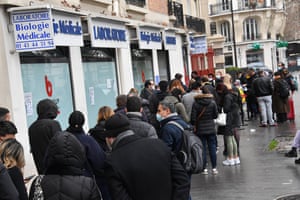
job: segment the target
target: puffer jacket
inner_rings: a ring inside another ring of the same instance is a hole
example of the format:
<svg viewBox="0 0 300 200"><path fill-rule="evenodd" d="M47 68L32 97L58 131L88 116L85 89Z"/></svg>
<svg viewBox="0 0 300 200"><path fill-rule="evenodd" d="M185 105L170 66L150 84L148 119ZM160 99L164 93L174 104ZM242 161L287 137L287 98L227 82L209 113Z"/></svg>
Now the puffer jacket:
<svg viewBox="0 0 300 200"><path fill-rule="evenodd" d="M61 127L58 121L54 120L58 113L58 108L56 104L52 100L48 99L44 99L39 102L37 106L38 119L30 125L29 130L29 140L30 144L31 152L33 156L36 167L39 174L43 174L45 170L44 163L44 158L48 144L52 137L59 131L61 131Z"/></svg>
<svg viewBox="0 0 300 200"><path fill-rule="evenodd" d="M212 134L216 134L215 124L214 119L216 119L218 115L218 111L217 106L214 100L214 96L211 94L202 94L195 96L195 101L192 108L191 119L191 124L197 127L196 132L197 135ZM199 119L199 117L200 113L204 110L202 109L205 109L203 113Z"/></svg>
<svg viewBox="0 0 300 200"><path fill-rule="evenodd" d="M45 200L101 200L101 196L98 189L96 184L92 178L83 176L84 166L86 159L84 148L76 138L76 137L71 134L67 132L63 132L53 137L53 138L50 142L46 157L46 172L41 182L43 194ZM35 182L33 182L30 191L29 199L33 199L33 195L35 190Z"/></svg>
<svg viewBox="0 0 300 200"><path fill-rule="evenodd" d="M142 121L142 113L136 112L127 112L127 116L129 120L130 124L131 131L132 129L134 133L142 137L154 138L158 138L155 128L150 124L144 121Z"/></svg>

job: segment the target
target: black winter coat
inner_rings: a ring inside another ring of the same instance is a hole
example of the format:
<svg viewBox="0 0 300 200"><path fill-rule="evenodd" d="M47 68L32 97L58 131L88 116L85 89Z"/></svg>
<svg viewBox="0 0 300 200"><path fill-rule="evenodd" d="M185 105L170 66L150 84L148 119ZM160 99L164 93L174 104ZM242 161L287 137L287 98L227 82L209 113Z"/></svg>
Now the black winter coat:
<svg viewBox="0 0 300 200"><path fill-rule="evenodd" d="M106 143L105 136L106 136L105 133L105 120L100 121L94 128L93 128L88 131L90 135L94 138L103 150L105 152L109 152L110 150L107 145Z"/></svg>
<svg viewBox="0 0 300 200"><path fill-rule="evenodd" d="M50 142L46 157L45 159L46 163L46 171L45 175L42 180L41 185L43 192L44 200L101 200L101 197L99 191L95 182L92 178L83 176L84 168L84 163L86 162L86 158L84 148L77 139L77 138L70 133L63 132L65 133L56 134ZM31 186L30 192L29 199L32 199L35 189L35 182L33 182Z"/></svg>
<svg viewBox="0 0 300 200"><path fill-rule="evenodd" d="M215 124L214 119L216 119L218 115L218 111L217 106L214 100L214 96L211 94L202 94L195 96L195 101L192 108L191 119L191 124L195 126L197 128L196 130L196 134L198 135L211 134L216 134ZM199 119L198 121L198 118L203 109L205 109L205 110Z"/></svg>
<svg viewBox="0 0 300 200"><path fill-rule="evenodd" d="M0 192L1 190L0 200L19 200L19 196L18 192L11 179L6 168L3 164L4 163L0 162Z"/></svg>
<svg viewBox="0 0 300 200"><path fill-rule="evenodd" d="M233 129L239 127L240 127L241 123L240 114L240 106L239 108L240 102L240 98L239 93L237 90L233 89L231 90L226 90L224 95L223 108L224 113L228 114L227 115L226 119L226 123L224 135L233 135L234 133Z"/></svg>
<svg viewBox="0 0 300 200"><path fill-rule="evenodd" d="M141 138L130 131L122 132L130 135L124 136L119 135L116 139L113 144L112 152L107 161L107 166L105 173L108 177L111 192L113 200L187 200L189 196L189 189L190 185L188 176L179 162L163 142L158 139Z"/></svg>
<svg viewBox="0 0 300 200"><path fill-rule="evenodd" d="M56 118L58 111L57 105L50 99L47 99L40 102L37 107L38 115L38 119L34 123L30 125L29 130L29 139L31 151L37 170L39 174L43 174L45 172L44 159L47 147L52 137L59 131L61 131L61 127L58 121L53 119Z"/></svg>

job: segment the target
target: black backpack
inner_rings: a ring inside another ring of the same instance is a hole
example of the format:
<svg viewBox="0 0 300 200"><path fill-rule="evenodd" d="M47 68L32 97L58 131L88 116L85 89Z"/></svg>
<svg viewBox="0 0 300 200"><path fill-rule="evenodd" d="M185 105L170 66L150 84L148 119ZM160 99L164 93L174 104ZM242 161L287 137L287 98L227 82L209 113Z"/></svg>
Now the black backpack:
<svg viewBox="0 0 300 200"><path fill-rule="evenodd" d="M172 124L176 126L180 129L181 129L183 133L183 137L182 144L179 151L178 150L177 157L178 159L181 163L183 167L186 171L187 172L191 174L195 174L200 173L203 169L203 157L202 155L203 151L203 147L202 142L197 135L196 135L192 132L193 131L188 129L184 129L180 124L174 121L171 121L167 124Z"/></svg>
<svg viewBox="0 0 300 200"><path fill-rule="evenodd" d="M285 98L289 97L290 93L289 92L290 89L289 85L284 79L280 79L278 82L280 87L279 86L279 90L278 93L279 91L279 96L284 99Z"/></svg>

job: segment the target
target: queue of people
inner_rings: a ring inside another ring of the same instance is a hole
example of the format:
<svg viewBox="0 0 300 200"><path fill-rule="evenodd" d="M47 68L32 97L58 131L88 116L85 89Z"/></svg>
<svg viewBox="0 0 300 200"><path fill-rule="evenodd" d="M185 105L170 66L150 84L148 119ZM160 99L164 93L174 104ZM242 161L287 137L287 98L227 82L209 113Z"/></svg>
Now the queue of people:
<svg viewBox="0 0 300 200"><path fill-rule="evenodd" d="M177 73L174 79L169 82L164 80L160 81L156 90L152 80L147 80L140 95L137 89L133 88L126 94L122 94L116 97L116 109L104 105L99 110L96 125L87 132L84 131L85 115L80 111L71 112L69 118L69 126L66 130L62 130L59 121L55 120L59 112L57 105L51 99L43 99L37 105L38 118L30 126L28 132L31 151L38 174L32 183L29 194L27 194L22 170L25 164L23 146L14 138L18 128L10 121L9 109L0 108L0 175L9 180L6 188L0 183L1 190L6 191L5 195L11 197L2 199L55 199L60 196L64 199L95 199L112 200L127 199L162 200L171 199L186 200L191 199L190 193L191 175L184 170L177 156L183 142L183 130L171 122L177 123L184 129L192 129L202 142L203 148L203 169L202 174L207 175L209 166L213 175L218 175L217 160L218 143L217 134L224 136L224 166L241 165L239 135L238 129L244 125L244 111L243 106L247 105L248 120L260 119L259 127L275 126L287 120L288 104L288 97L281 97L282 87L281 81L292 85L289 74L284 70L274 73L274 77L270 78L262 71L257 72L250 69L246 73L241 75L235 82L230 75L226 74L221 77L207 76L199 77L194 71L188 87L181 82L182 75ZM226 126L217 126L215 120L221 112L227 113ZM289 155L295 156L295 148L299 147L295 144ZM297 89L289 86L288 90L292 93ZM210 164L207 160L207 151L210 159Z"/></svg>

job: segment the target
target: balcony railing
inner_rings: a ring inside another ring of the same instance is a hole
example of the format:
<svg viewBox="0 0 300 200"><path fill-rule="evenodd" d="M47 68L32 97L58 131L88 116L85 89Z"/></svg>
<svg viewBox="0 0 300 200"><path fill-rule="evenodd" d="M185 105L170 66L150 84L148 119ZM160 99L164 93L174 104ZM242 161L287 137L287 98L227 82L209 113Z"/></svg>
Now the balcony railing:
<svg viewBox="0 0 300 200"><path fill-rule="evenodd" d="M227 13L231 11L231 1L228 1L228 3L224 3L212 4L210 6L210 15L214 15L218 14Z"/></svg>
<svg viewBox="0 0 300 200"><path fill-rule="evenodd" d="M260 40L261 38L261 34L257 33L258 34L251 34L245 35L244 33L243 37L244 42L245 41Z"/></svg>
<svg viewBox="0 0 300 200"><path fill-rule="evenodd" d="M177 2L172 2L174 1L170 0L168 2L168 13L171 17L172 16L176 17L176 20L174 22L174 26L177 27L182 27L184 26L183 9L183 5Z"/></svg>
<svg viewBox="0 0 300 200"><path fill-rule="evenodd" d="M250 3L250 1L246 2L247 1L239 1L237 10L234 7L234 11L247 11L245 10L253 11L254 9L267 8L276 8L276 5L275 0L271 0L271 4L269 5L266 4L266 1L262 1L262 3L257 2L253 3ZM225 14L227 14L231 12L231 1L226 2L228 3L222 3L214 4L210 5L210 15Z"/></svg>
<svg viewBox="0 0 300 200"><path fill-rule="evenodd" d="M199 33L205 33L205 20L195 17L187 15L185 15L186 25L187 28L190 29L191 29Z"/></svg>
<svg viewBox="0 0 300 200"><path fill-rule="evenodd" d="M132 5L140 7L145 7L146 3L146 0L126 0L126 3Z"/></svg>

